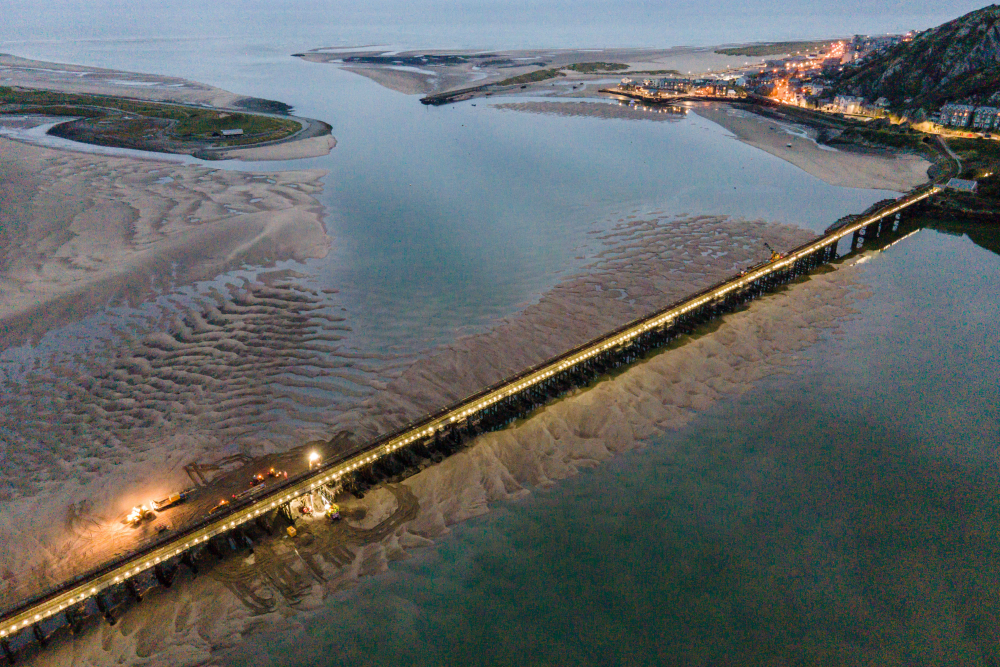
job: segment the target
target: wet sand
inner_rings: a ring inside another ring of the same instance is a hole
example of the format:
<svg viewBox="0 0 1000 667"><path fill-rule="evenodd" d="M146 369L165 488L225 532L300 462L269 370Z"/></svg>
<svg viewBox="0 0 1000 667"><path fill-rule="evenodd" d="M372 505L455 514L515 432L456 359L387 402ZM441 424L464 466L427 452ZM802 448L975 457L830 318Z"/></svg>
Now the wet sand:
<svg viewBox="0 0 1000 667"><path fill-rule="evenodd" d="M90 664L96 662L150 660L156 664L193 665L204 663L254 630L292 631L299 616L319 607L327 596L341 595L360 577L377 574L413 549L428 546L454 524L487 513L491 504L524 496L533 487L549 484L637 447L664 430L681 428L699 411L728 395L739 394L769 375L790 372L800 352L851 316L853 303L867 294L855 281L853 268L845 266L812 276L723 319L717 329L660 354L586 390L577 391L513 427L478 438L468 449L407 479L403 484L384 487L342 505L345 522L300 521L300 536L294 540L282 538L258 545L252 557L231 558L193 580L186 574L171 590L152 593L111 628L102 622L71 642L62 643L45 652L45 664Z"/></svg>
<svg viewBox="0 0 1000 667"><path fill-rule="evenodd" d="M582 102L522 102L520 103L507 103L491 105L498 109L530 113L544 114L567 117L588 117L592 118L668 122L676 122L683 119L687 109L664 107L642 107L623 105L616 102L610 103Z"/></svg>
<svg viewBox="0 0 1000 667"><path fill-rule="evenodd" d="M692 109L695 113L723 127L733 133L738 140L783 159L829 184L842 187L865 188L905 192L928 181L927 171L932 164L920 156L904 153L835 149L817 144L815 131L807 126L782 122L744 110L721 104L698 104Z"/></svg>
<svg viewBox="0 0 1000 667"><path fill-rule="evenodd" d="M243 264L266 265L284 259L302 260L326 256L330 243L322 223L323 208L314 197L324 172L310 171L253 174L145 160L60 151L0 138L0 187L5 205L0 212L0 343L5 348L87 315L112 301L141 302L162 287L208 279Z"/></svg>

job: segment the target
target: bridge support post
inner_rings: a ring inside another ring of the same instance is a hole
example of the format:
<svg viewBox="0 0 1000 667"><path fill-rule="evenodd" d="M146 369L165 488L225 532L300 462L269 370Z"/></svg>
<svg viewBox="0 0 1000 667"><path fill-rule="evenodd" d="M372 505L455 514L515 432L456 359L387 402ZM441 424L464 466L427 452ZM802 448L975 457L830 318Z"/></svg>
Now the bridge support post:
<svg viewBox="0 0 1000 667"><path fill-rule="evenodd" d="M181 563L182 563L191 570L192 574L195 575L198 573L198 568L194 561L193 557L191 552L185 552L181 558Z"/></svg>
<svg viewBox="0 0 1000 667"><path fill-rule="evenodd" d="M3 638L4 639L0 639L0 646L7 661L9 665L13 665L16 663L16 659L7 639Z"/></svg>
<svg viewBox="0 0 1000 667"><path fill-rule="evenodd" d="M223 554L220 550L214 538L208 540L207 545L207 550L214 556L221 561L224 558Z"/></svg>
<svg viewBox="0 0 1000 667"><path fill-rule="evenodd" d="M99 610L103 615L108 624L112 626L115 625L116 621L107 605L104 601L102 594L98 593L95 597L96 604Z"/></svg>
<svg viewBox="0 0 1000 667"><path fill-rule="evenodd" d="M154 566L154 574L159 583L165 588L169 588L172 586L173 578L166 570L162 563Z"/></svg>
<svg viewBox="0 0 1000 667"><path fill-rule="evenodd" d="M67 608L65 611L65 617L71 633L75 635L78 634L82 626L82 619L76 614L72 608Z"/></svg>
<svg viewBox="0 0 1000 667"><path fill-rule="evenodd" d="M134 598L136 602L142 602L143 597L136 584L134 579L130 579L126 581L125 586L130 595Z"/></svg>
<svg viewBox="0 0 1000 667"><path fill-rule="evenodd" d="M40 628L38 622L32 626L32 631L35 638L42 647L47 646L47 639L44 634Z"/></svg>

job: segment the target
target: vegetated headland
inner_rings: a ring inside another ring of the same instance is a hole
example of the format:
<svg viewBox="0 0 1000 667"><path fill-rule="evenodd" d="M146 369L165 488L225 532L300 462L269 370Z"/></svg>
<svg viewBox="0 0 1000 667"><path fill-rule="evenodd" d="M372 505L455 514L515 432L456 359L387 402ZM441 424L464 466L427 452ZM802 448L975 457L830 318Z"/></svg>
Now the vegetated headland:
<svg viewBox="0 0 1000 667"><path fill-rule="evenodd" d="M215 109L185 104L158 102L100 95L74 94L55 91L2 87L0 91L0 115L30 115L72 118L49 129L50 135L85 143L111 147L190 155L206 159L225 157L223 149L243 148L277 143L307 134L312 137L330 133L330 127L324 123L275 114L250 113L244 111Z"/></svg>

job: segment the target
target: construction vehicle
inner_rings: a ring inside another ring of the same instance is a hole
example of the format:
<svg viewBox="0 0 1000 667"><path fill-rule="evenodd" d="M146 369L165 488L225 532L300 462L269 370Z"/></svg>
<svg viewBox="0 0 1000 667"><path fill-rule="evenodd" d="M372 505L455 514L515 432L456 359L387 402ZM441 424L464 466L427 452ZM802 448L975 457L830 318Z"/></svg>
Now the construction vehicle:
<svg viewBox="0 0 1000 667"><path fill-rule="evenodd" d="M167 508L185 501L189 498L193 490L189 489L183 491L171 494L165 498L152 501L152 509L158 512L162 511Z"/></svg>
<svg viewBox="0 0 1000 667"><path fill-rule="evenodd" d="M746 268L740 270L739 275L743 276L753 271L760 269L773 262L784 258L785 255L774 250L767 242L763 242L764 247L771 252L770 258Z"/></svg>
<svg viewBox="0 0 1000 667"><path fill-rule="evenodd" d="M229 501L225 499L221 499L218 504L217 504L210 509L209 514L215 513L215 512L225 508L229 503Z"/></svg>
<svg viewBox="0 0 1000 667"><path fill-rule="evenodd" d="M767 261L772 262L784 258L784 254L780 253L776 251L765 241L763 244L767 250L771 251L771 258Z"/></svg>
<svg viewBox="0 0 1000 667"><path fill-rule="evenodd" d="M144 520L154 518L155 516L154 512L146 505L142 505L133 507L129 514L125 517L125 522L130 524L135 527L141 524Z"/></svg>

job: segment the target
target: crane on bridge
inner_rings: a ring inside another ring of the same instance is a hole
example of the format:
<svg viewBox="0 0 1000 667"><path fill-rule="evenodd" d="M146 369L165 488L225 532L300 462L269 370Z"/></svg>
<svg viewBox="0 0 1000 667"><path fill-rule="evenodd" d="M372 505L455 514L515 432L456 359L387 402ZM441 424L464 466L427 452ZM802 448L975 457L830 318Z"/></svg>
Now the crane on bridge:
<svg viewBox="0 0 1000 667"><path fill-rule="evenodd" d="M767 250L771 251L771 258L767 261L771 262L784 258L783 254L776 251L765 241L763 244Z"/></svg>

